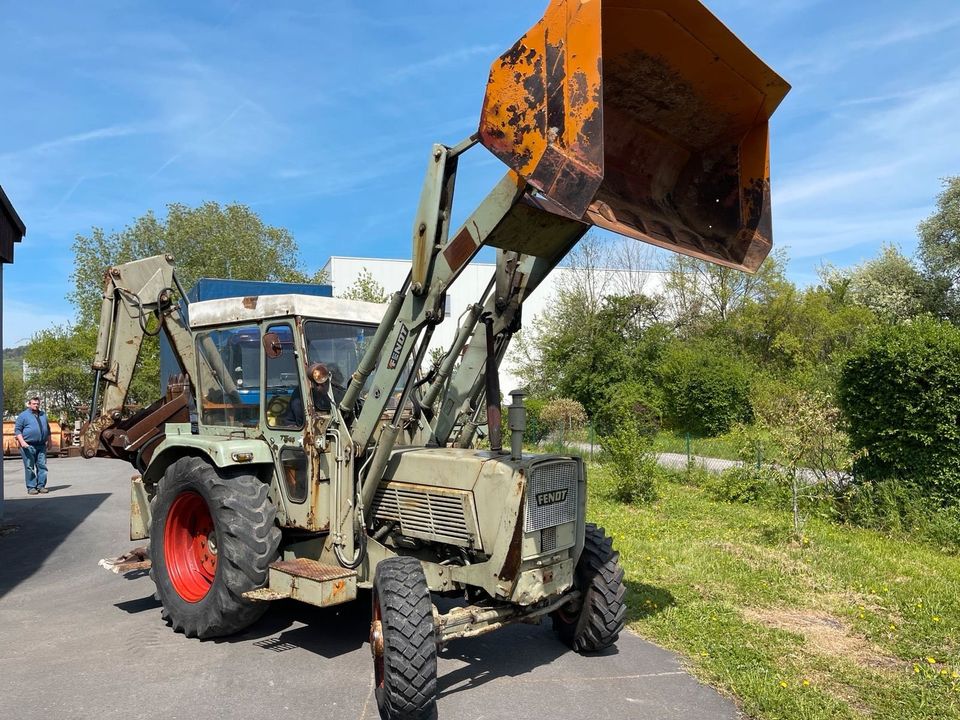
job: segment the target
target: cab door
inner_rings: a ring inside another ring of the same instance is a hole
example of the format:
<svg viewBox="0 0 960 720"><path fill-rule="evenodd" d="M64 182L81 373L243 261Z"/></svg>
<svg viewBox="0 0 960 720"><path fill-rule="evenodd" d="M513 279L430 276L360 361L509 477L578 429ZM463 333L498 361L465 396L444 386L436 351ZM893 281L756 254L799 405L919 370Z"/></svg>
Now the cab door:
<svg viewBox="0 0 960 720"><path fill-rule="evenodd" d="M295 337L295 329L289 321L278 321L265 325L263 337L264 370L262 399L264 436L272 451L285 502L288 525L316 531L327 529L325 517L318 516L315 483L311 482L314 464L311 449L305 441L307 424L303 364Z"/></svg>

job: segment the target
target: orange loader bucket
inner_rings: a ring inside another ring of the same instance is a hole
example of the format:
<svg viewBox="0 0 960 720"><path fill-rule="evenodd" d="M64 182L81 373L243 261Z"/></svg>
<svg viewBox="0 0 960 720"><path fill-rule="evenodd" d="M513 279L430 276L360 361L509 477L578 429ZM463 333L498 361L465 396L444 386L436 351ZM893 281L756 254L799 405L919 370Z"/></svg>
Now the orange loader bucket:
<svg viewBox="0 0 960 720"><path fill-rule="evenodd" d="M685 254L746 271L755 271L771 249L768 120L790 88L697 0L552 0L542 20L492 65L480 120L480 142L547 198L553 212Z"/></svg>

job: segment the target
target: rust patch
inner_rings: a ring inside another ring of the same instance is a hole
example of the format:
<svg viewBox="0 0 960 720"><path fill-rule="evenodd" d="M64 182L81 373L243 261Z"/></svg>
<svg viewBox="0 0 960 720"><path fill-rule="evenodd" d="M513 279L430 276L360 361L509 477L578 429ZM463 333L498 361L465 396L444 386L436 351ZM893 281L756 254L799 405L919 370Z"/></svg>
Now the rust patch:
<svg viewBox="0 0 960 720"><path fill-rule="evenodd" d="M245 309L256 309L258 302L258 296L247 296L242 299L242 303Z"/></svg>
<svg viewBox="0 0 960 720"><path fill-rule="evenodd" d="M449 243L443 252L446 261L451 270L455 270L461 268L469 259L474 253L477 247L476 240L465 226L451 243Z"/></svg>
<svg viewBox="0 0 960 720"><path fill-rule="evenodd" d="M270 564L271 568L295 577L301 577L317 581L337 580L357 575L354 571L304 558L299 558L291 561L277 561Z"/></svg>

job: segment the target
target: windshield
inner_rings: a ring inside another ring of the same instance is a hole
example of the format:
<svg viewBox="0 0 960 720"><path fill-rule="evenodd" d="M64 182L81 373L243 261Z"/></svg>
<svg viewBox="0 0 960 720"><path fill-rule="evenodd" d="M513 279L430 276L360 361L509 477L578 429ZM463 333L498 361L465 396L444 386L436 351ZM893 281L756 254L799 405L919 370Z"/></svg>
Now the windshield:
<svg viewBox="0 0 960 720"><path fill-rule="evenodd" d="M323 363L329 369L334 386L345 387L350 377L356 370L368 343L375 333L376 326L355 325L318 321L306 321L304 325L304 335L306 344L308 364Z"/></svg>

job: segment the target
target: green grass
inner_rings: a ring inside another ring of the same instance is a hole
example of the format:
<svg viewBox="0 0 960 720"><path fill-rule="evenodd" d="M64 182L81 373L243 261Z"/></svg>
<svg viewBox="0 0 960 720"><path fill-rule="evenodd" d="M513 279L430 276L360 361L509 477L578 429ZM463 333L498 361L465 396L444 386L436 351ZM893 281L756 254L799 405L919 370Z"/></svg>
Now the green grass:
<svg viewBox="0 0 960 720"><path fill-rule="evenodd" d="M735 460L741 459L742 443L728 433L722 436L707 438L690 437L689 445L690 453L697 456ZM688 450L687 437L684 433L677 433L670 431L661 431L654 437L652 448L655 452L686 454Z"/></svg>
<svg viewBox="0 0 960 720"><path fill-rule="evenodd" d="M612 534L626 572L629 626L639 634L683 654L696 675L735 698L749 716L763 719L872 718L896 720L960 717L960 559L916 542L812 519L806 524L806 544L790 543L791 526L787 513L762 507L710 501L699 488L670 483L660 484L660 500L645 506L626 506L611 499L611 480L602 466L591 466L589 517Z"/></svg>

